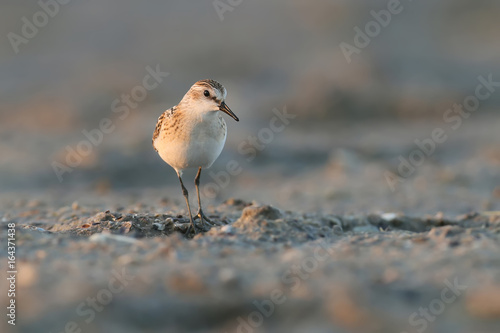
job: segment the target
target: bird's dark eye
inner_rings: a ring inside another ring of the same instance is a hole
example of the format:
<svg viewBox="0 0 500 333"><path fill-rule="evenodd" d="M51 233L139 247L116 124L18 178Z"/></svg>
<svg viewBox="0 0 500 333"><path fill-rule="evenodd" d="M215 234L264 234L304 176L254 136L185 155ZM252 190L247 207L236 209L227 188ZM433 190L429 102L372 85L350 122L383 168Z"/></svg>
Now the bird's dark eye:
<svg viewBox="0 0 500 333"><path fill-rule="evenodd" d="M204 96L209 97L210 95L209 91L207 90L204 91Z"/></svg>

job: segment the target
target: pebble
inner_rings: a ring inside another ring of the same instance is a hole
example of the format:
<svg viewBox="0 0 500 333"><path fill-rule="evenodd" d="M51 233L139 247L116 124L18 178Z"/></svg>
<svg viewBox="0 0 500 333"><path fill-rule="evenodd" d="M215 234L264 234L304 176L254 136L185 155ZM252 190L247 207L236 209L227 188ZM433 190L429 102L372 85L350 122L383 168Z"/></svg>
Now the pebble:
<svg viewBox="0 0 500 333"><path fill-rule="evenodd" d="M161 223L153 223L153 228L157 230L162 231L165 229L165 225Z"/></svg>
<svg viewBox="0 0 500 333"><path fill-rule="evenodd" d="M230 234L235 234L235 228L230 225L226 225L224 226L220 229L221 233Z"/></svg>
<svg viewBox="0 0 500 333"><path fill-rule="evenodd" d="M262 219L272 220L276 220L282 217L282 214L279 209L277 209L269 205L265 205L263 206L252 206L244 208L241 215L240 220L244 221L248 221Z"/></svg>
<svg viewBox="0 0 500 333"><path fill-rule="evenodd" d="M398 214L394 213L383 213L385 214L381 214L380 217L386 221L390 222L391 221L392 221L398 217Z"/></svg>
<svg viewBox="0 0 500 333"><path fill-rule="evenodd" d="M341 226L339 225L335 225L333 228L333 233L337 235L341 235L343 234L343 230Z"/></svg>

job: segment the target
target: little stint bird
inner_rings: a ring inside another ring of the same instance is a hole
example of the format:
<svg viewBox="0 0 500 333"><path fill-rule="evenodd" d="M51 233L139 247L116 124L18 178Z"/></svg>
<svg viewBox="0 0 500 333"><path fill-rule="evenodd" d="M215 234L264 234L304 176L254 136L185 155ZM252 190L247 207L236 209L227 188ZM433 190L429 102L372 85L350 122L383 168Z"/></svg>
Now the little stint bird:
<svg viewBox="0 0 500 333"><path fill-rule="evenodd" d="M195 83L185 95L179 104L165 111L159 118L153 135L152 142L154 148L162 159L174 169L177 173L186 203L190 220L190 226L187 231L189 235L191 227L196 234L195 226L189 203L188 192L183 183L182 178L183 169L198 168L195 183L199 209L195 218L199 218L202 224L206 221L212 223L203 212L200 199L199 185L202 168L209 168L220 154L226 141L227 131L226 124L219 111L226 113L238 122L238 118L225 103L227 91L221 84L213 80L202 80Z"/></svg>

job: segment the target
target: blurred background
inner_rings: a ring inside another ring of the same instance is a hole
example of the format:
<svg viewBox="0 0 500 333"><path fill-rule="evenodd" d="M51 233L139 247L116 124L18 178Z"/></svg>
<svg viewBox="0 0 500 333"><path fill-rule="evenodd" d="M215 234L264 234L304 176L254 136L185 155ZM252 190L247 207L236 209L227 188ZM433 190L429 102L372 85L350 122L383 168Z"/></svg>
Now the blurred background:
<svg viewBox="0 0 500 333"><path fill-rule="evenodd" d="M71 202L76 197L85 202L85 194L111 195L140 190L183 200L173 171L157 155L151 146L151 137L159 114L179 102L194 81L212 77L228 89L227 103L240 118L239 124L228 118L229 134L225 151L201 181L216 186L204 187L204 195L216 203L231 197L269 202L282 208L342 213L349 212L400 211L408 213L462 213L500 208L499 93L494 93L454 132L443 119L446 110L475 92L479 75L500 81L499 2L489 0L401 1L402 10L348 62L340 46L343 42L355 46L355 26L364 30L367 23L375 19L369 11L387 9L388 1L281 0L277 1L244 0L234 7L221 0L217 11L213 1L75 1L47 8L51 15L36 14L43 10L39 3L4 0L0 12L0 187L4 193L50 194ZM417 149L414 141L428 139L435 128L446 128L448 137L414 172L390 185L387 176L397 174L401 161ZM110 119L113 129L77 159L74 167L68 166L68 151L84 147L85 133L99 128L102 119ZM152 68L169 73L156 88L149 90L142 101L134 101L118 113L116 107L126 105L123 98L139 88ZM275 109L295 115L282 131L266 136ZM236 161L242 170L226 182L222 174L230 161ZM259 138L257 154L243 153L253 149L248 136ZM53 165L68 167L60 182ZM36 21L40 27L28 27Z"/></svg>

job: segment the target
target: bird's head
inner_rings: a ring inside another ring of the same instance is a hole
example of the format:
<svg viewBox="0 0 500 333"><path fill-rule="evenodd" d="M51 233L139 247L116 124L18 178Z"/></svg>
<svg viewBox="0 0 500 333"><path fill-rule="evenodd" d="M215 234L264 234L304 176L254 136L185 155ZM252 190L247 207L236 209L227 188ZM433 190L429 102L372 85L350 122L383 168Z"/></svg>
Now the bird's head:
<svg viewBox="0 0 500 333"><path fill-rule="evenodd" d="M206 80L201 80L195 83L186 94L181 102L181 103L185 104L194 111L203 113L221 111L227 114L235 120L239 122L239 119L226 104L225 100L227 93L226 89L219 83L213 80L208 79Z"/></svg>

